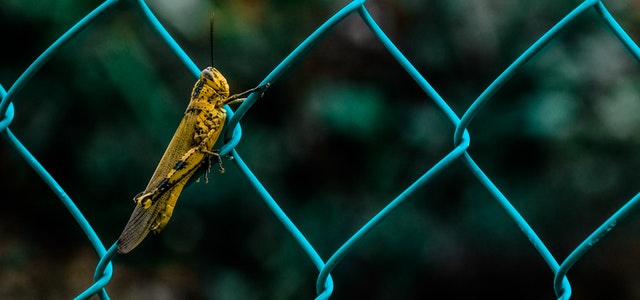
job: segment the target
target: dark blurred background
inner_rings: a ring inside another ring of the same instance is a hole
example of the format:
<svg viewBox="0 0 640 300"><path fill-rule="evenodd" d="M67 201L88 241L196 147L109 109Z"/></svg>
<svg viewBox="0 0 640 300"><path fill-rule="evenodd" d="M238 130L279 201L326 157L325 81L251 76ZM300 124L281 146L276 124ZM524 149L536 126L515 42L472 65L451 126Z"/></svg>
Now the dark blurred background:
<svg viewBox="0 0 640 300"><path fill-rule="evenodd" d="M337 26L311 53L270 88L242 119L243 136L237 151L326 261L361 225L453 149L453 125L383 48L357 15L351 15ZM506 84L479 113L469 127L472 157L523 215L559 262L615 211L639 191L640 145L640 66L592 10L579 17ZM181 117L196 79L126 2L94 22L52 58L14 99L16 117L9 127L73 199L107 247L116 240L132 211L132 197L144 188ZM554 299L552 272L520 230L462 163L456 162L406 201L366 237L332 272L335 288L333 299L424 299L444 294L449 299ZM195 183L183 192L171 221L161 235L149 237L131 253L114 259L114 275L107 289L113 299L314 299L317 270L229 160L224 174L210 173L210 183ZM576 6L580 1L460 1L378 0L365 5L384 31L460 117L480 93L522 52ZM4 140L0 146L0 199L0 299L69 299L89 287L98 258L88 241L58 198ZM148 3L162 23L201 69L210 64L209 17L215 11L215 65L227 78L234 93L256 86L282 59L347 1L161 1ZM0 82L7 90L27 67L62 34L98 5L99 1L6 1L0 10L2 45ZM635 210L568 272L575 299L640 299L640 223ZM607 1L606 6L636 42L639 38L639 9L637 1Z"/></svg>

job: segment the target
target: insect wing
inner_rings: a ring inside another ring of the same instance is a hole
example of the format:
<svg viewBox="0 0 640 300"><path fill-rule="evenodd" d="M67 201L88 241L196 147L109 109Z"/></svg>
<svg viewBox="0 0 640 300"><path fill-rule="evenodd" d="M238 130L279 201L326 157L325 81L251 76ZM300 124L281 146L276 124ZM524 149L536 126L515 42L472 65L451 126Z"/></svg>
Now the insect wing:
<svg viewBox="0 0 640 300"><path fill-rule="evenodd" d="M166 214L166 208L169 203L173 208L182 189L188 180L195 172L195 167L192 173L187 174L180 180L175 181L172 186L167 188L167 190L154 196L151 206L146 208L142 204L137 204L129 220L118 241L118 252L123 254L128 252L137 246L155 226L154 223L162 214ZM187 111L183 117L177 129L154 172L146 188L141 194L150 193L157 189L182 158L187 151L197 146L193 137L195 124L197 117L195 113ZM168 220L170 212L168 217L162 219ZM158 225L156 228L163 227Z"/></svg>

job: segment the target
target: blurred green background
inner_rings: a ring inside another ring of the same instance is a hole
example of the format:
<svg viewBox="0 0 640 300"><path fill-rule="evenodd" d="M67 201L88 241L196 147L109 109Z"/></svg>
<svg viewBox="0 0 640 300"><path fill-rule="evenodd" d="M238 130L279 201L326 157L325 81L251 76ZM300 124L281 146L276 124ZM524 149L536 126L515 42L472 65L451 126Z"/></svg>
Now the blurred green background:
<svg viewBox="0 0 640 300"><path fill-rule="evenodd" d="M356 14L338 25L309 55L272 86L242 119L243 138L236 149L325 260L364 223L451 150L454 127L385 50ZM470 125L471 143L469 153L533 227L560 263L588 235L639 190L637 171L640 167L640 67L592 9L569 26L492 98ZM132 211L132 197L145 187L188 102L195 79L130 6L124 2L73 39L41 69L14 101L16 116L10 128L74 200L107 247L116 240ZM462 163L456 162L415 194L360 243L332 272L335 288L332 299L423 299L445 294L448 299L554 299L552 273L524 235ZM317 270L228 159L225 174L210 173L210 183L195 183L185 190L164 233L147 239L131 253L115 258L113 278L106 288L113 299L314 299ZM367 2L367 8L386 33L460 117L478 95L531 44L570 11L580 1L458 1L383 0ZM4 140L0 146L0 199L0 299L69 299L89 287L98 258L83 233L50 190ZM210 64L209 17L215 11L215 65L227 78L234 93L256 86L285 56L348 1L150 1L149 6L182 47L202 69ZM7 90L39 54L101 1L30 1L6 0L0 10L2 45L0 82ZM575 299L640 299L640 222L634 212L568 272ZM611 0L607 7L635 41L640 40L638 2Z"/></svg>

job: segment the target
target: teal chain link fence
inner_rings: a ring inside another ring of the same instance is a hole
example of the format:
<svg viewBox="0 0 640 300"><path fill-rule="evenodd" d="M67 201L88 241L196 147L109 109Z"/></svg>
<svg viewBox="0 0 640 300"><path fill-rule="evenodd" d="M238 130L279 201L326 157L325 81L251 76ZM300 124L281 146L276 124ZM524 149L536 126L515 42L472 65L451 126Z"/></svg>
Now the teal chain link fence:
<svg viewBox="0 0 640 300"><path fill-rule="evenodd" d="M376 212L329 256L323 257L314 245L274 198L252 171L236 148L242 137L240 121L259 99L253 94L234 111L229 112L231 116L224 134L226 143L220 150L222 155L232 158L232 162L247 179L249 184L288 231L318 271L315 287L316 299L329 299L334 291L334 280L330 274L342 263L349 261L350 254L360 245L369 243L376 238L374 232L369 240L363 241L378 225L385 226L383 220L396 212L403 203L416 200L415 193L431 184L437 185L436 179L443 171L453 168L456 162L462 162L466 167L467 172L473 175L490 194L526 237L554 275L548 286L538 286L537 289L553 289L557 299L569 299L573 293L569 272L575 264L622 220L630 214L640 199L640 194L631 197L585 238L562 260L558 258L521 213L473 158L471 150L473 135L467 130L476 116L488 102L497 98L496 94L533 58L538 55L568 27L581 16L588 14L596 15L600 20L635 59L640 59L640 50L607 9L602 1L585 1L576 6L521 54L459 115L451 107L427 80L428 74L424 76L394 44L368 11L364 0L358 0L349 3L334 14L287 56L262 80L261 84L268 83L273 87L266 93L274 98L280 80L289 70L297 68L314 48L322 44L324 37L332 32L347 19L359 18L399 65L444 115L455 129L448 152L437 160L435 164L424 169L422 175L414 181L406 183L406 189L388 201L383 208ZM0 131L4 139L4 145L10 147L40 176L71 214L88 239L100 258L95 267L94 284L78 294L77 299L87 299L97 294L102 299L108 299L109 283L115 273L112 261L117 258L115 243L95 230L66 192L10 129L16 115L14 106L20 106L22 91L27 88L36 74L53 56L62 51L67 43L105 18L105 14L119 10L138 10L151 27L191 73L197 78L202 67L198 67L165 29L144 1L122 1L110 0L103 3L67 31L44 51L8 88L0 85ZM18 198L4 194L4 200ZM404 247L404 245L385 245L382 247ZM232 92L238 91L231 80ZM184 195L180 202L190 201ZM3 172L12 172L3 166ZM129 216L125 213L122 220Z"/></svg>

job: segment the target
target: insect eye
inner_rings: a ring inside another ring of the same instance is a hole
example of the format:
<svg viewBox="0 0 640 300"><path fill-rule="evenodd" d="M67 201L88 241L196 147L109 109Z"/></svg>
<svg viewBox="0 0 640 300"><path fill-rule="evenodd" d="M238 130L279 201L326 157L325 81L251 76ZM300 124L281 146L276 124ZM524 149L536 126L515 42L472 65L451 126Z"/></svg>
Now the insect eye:
<svg viewBox="0 0 640 300"><path fill-rule="evenodd" d="M202 73L203 77L209 80L214 80L214 74L211 69L212 68L208 67L204 69L203 68Z"/></svg>

